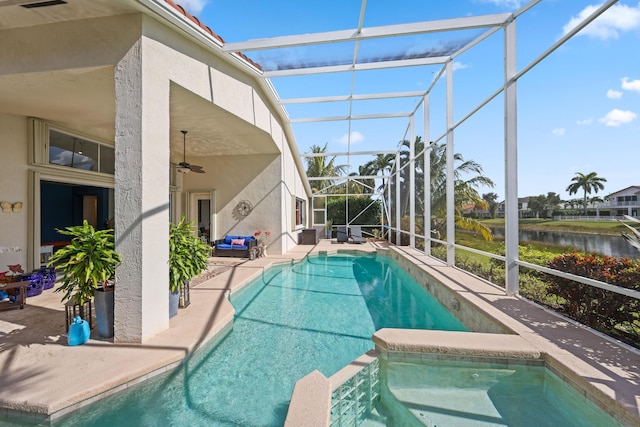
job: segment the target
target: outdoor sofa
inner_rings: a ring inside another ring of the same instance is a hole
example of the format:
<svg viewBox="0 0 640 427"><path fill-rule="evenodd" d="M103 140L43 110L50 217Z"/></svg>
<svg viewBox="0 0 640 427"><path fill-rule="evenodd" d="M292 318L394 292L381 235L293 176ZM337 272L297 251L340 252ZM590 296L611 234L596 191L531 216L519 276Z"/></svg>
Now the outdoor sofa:
<svg viewBox="0 0 640 427"><path fill-rule="evenodd" d="M257 239L253 236L231 235L226 235L223 239L219 239L214 242L215 256L225 257L233 257L248 258L250 257L251 249L257 246Z"/></svg>

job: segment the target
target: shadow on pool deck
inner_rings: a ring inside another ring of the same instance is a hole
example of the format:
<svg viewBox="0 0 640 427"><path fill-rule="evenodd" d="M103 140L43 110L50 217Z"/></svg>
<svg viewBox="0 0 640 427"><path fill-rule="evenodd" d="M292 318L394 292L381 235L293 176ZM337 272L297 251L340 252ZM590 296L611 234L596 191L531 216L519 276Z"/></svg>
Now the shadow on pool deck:
<svg viewBox="0 0 640 427"><path fill-rule="evenodd" d="M220 332L226 332L233 319L234 312L227 295L247 283L272 264L302 259L310 252L349 250L375 252L377 244L334 244L335 240L321 240L316 246L300 246L283 256L271 256L250 261L225 259L235 265L223 265L216 274L192 288L190 306L171 319L169 328L142 344L122 344L97 338L94 328L90 342L76 347L67 347L64 306L60 302L61 294L48 290L39 296L29 298L24 310L0 311L0 422L3 415L22 415L26 420L41 421L50 416L54 418L179 365L185 356ZM608 394L612 393L627 409L640 424L640 353L617 345L540 308L500 293L494 288L451 268L435 267L442 274L494 307L511 327L515 329L527 340L578 372ZM421 262L432 262L407 248L395 248ZM212 257L212 269L219 267Z"/></svg>

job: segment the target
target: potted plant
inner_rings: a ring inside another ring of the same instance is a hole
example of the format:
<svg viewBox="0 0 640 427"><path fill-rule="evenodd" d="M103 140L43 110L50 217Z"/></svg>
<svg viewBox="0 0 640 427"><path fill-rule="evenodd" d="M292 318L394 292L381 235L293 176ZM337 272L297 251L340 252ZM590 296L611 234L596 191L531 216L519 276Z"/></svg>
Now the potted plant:
<svg viewBox="0 0 640 427"><path fill-rule="evenodd" d="M70 244L56 251L50 259L47 266L56 268L62 274L62 283L54 292L64 292L62 301L71 300L82 307L87 302L95 297L95 309L99 336L106 338L113 336L113 280L116 267L121 263L121 256L115 251L113 229L97 230L85 220L81 226L70 226L62 230L56 229L59 233L71 237Z"/></svg>
<svg viewBox="0 0 640 427"><path fill-rule="evenodd" d="M332 229L333 223L332 219L327 219L326 222L326 237L327 239L331 239L332 237Z"/></svg>
<svg viewBox="0 0 640 427"><path fill-rule="evenodd" d="M169 266L169 289L170 295L169 314L171 318L177 314L180 298L180 291L185 286L189 286L189 280L208 268L208 259L211 249L206 243L196 236L193 222L186 222L184 215L178 224L170 223Z"/></svg>

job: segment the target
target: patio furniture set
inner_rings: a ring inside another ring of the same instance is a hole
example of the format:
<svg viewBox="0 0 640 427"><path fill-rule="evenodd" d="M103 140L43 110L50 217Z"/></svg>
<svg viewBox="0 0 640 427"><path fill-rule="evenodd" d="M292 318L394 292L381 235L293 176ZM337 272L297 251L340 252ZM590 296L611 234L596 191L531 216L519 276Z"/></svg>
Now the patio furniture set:
<svg viewBox="0 0 640 427"><path fill-rule="evenodd" d="M361 244L366 242L366 238L363 237L362 232L361 226L357 225L352 225L348 227L346 226L337 226L337 242Z"/></svg>
<svg viewBox="0 0 640 427"><path fill-rule="evenodd" d="M31 273L23 274L5 275L0 278L0 305L2 309L13 308L24 308L26 298L40 295L45 290L53 288L56 280L56 273L54 268L49 268L45 267L32 271Z"/></svg>

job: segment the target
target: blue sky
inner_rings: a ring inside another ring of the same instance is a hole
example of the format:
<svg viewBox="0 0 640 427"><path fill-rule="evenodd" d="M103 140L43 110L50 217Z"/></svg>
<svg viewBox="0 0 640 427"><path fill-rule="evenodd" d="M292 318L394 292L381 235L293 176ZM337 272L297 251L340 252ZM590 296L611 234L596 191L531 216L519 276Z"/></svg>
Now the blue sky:
<svg viewBox="0 0 640 427"><path fill-rule="evenodd" d="M564 191L576 172L594 172L607 179L602 196L640 182L637 174L640 149L640 1L621 1L526 74L518 81L518 156L519 196L532 196L554 191L564 199L581 197ZM312 2L271 0L183 0L178 2L228 42L357 28L361 5L358 0ZM353 120L350 129L347 122L293 124L300 153L308 152L312 145L328 145L328 151L346 151L348 134L352 151L394 150L405 135L408 119ZM582 0L544 0L517 19L518 71L536 58L601 3ZM527 2L518 0L464 0L446 1L404 0L368 0L364 27L398 24L515 11ZM454 116L457 121L501 86L503 73L502 54L503 35L499 32L459 57L454 65ZM499 96L456 130L455 151L481 164L487 176L494 180L496 187L479 189L481 193L492 191L504 197L504 175L502 97ZM354 93L425 90L441 67L406 67L384 72L371 71L355 74ZM272 79L281 99L348 94L352 76L349 72L329 75ZM450 43L475 36L479 33L472 30L458 34L396 40L391 45L376 41L360 46L363 55L403 49L421 49L421 45ZM445 126L445 79L440 79L431 96L431 140L442 136ZM306 106L290 105L286 108L292 118L334 116L348 113L347 103L323 103ZM395 101L368 101L354 104L353 114L411 111L418 102L414 97ZM290 52L292 61L303 61L306 55L311 58L349 55L351 51L334 45L330 50L323 48L299 48ZM270 64L269 51L250 53L251 58L266 66ZM424 135L421 109L416 118L416 135ZM351 162L357 166L371 157L354 156Z"/></svg>

